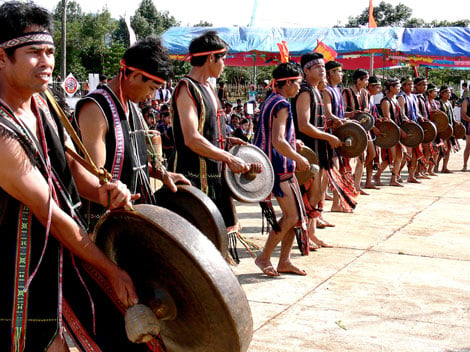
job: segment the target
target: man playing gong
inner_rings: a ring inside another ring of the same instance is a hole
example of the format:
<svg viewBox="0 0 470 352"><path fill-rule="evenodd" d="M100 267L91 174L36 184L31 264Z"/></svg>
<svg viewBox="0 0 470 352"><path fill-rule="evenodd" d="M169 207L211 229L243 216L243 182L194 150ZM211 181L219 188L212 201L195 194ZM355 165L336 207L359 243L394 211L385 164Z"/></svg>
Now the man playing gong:
<svg viewBox="0 0 470 352"><path fill-rule="evenodd" d="M192 185L200 189L212 199L223 216L229 234L233 235L238 229L235 208L228 188L222 174L223 167L229 167L233 173L241 173L249 171L249 165L239 158L225 150L228 144L247 144L238 138L226 136L224 110L211 83L211 78L217 78L222 74L224 67L224 62L228 49L227 44L213 31L209 31L192 40L189 47L189 55L192 68L188 75L179 81L175 88L172 100L173 129L176 152L175 163L175 169L189 179Z"/></svg>
<svg viewBox="0 0 470 352"><path fill-rule="evenodd" d="M289 63L282 63L273 70L273 93L266 99L261 108L259 122L254 144L261 148L270 159L274 169L275 180L272 192L276 198L282 211L282 217L279 222L276 221L270 232L262 252L256 259L255 263L267 276L278 276L282 273L290 273L300 275L306 275L305 271L292 264L290 260L291 250L295 236L294 227L301 223L303 227L303 231L307 231L305 213L298 184L294 174L296 168L300 171L308 170L310 165L307 159L296 152L296 145L295 132L290 104L287 99L295 96L299 90L302 77L301 69L297 64ZM277 269L272 266L271 257L273 252L279 242L281 242L281 251Z"/></svg>

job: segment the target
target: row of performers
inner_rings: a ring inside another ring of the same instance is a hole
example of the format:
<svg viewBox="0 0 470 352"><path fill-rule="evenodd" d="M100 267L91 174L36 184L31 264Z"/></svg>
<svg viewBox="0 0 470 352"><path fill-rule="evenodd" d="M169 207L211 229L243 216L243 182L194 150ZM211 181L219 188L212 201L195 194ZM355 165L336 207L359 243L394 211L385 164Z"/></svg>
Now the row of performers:
<svg viewBox="0 0 470 352"><path fill-rule="evenodd" d="M439 110L444 112L444 125L462 127L461 123L454 119L452 106L449 101L451 90L443 85L440 90L424 78L387 79L385 84L383 97L379 105L374 104L372 98L382 90L381 82L375 77L370 77L367 71L358 68L353 75L353 86L342 90L338 86L342 81L343 73L341 63L334 61L325 62L321 53L310 53L302 55L300 66L293 63L284 63L275 68L271 85L274 92L262 104L254 143L270 157L275 173L275 183L272 194L276 197L282 212L281 220L277 221L270 201L262 203L263 212L272 228L261 255L256 258L255 263L266 275L277 276L284 272L306 275L305 271L292 264L290 260L290 246L297 234L302 252L327 245L315 236L315 227L334 226L321 217L328 186L333 191L333 201L331 211L352 212L359 194L368 195L360 186L364 168L366 172L365 188L376 188L383 185L380 177L387 167L391 168L390 186L402 187L401 171L406 163L408 168L408 183L420 183L419 178L429 178L435 174L442 159L442 173L449 173L448 165L450 150L458 146L457 140L450 135L440 134L430 142L408 147L398 141L409 138L404 125L429 122L433 113ZM367 132L367 147L355 160L355 170L350 167L350 159L337 152L344 142L335 135L335 130L355 119L359 112L365 112L375 121ZM374 176L374 160L378 159L378 148L373 140L384 132L383 127L396 125L400 135L395 144L381 149L381 161ZM320 170L311 180L299 186L294 173L310 169L310 163L301 151L304 145L316 152ZM277 270L271 264L271 255L279 242L281 242L281 252Z"/></svg>

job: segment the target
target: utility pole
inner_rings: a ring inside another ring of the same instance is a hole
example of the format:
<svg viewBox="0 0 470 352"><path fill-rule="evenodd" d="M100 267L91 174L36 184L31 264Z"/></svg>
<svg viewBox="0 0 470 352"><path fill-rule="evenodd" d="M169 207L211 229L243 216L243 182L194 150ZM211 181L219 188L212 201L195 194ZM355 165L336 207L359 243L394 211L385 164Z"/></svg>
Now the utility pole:
<svg viewBox="0 0 470 352"><path fill-rule="evenodd" d="M61 30L62 28L61 48L62 56L60 74L61 72L61 80L64 81L66 76L66 31L67 25L66 27L67 18L66 13L67 15L67 0L62 0L62 23Z"/></svg>

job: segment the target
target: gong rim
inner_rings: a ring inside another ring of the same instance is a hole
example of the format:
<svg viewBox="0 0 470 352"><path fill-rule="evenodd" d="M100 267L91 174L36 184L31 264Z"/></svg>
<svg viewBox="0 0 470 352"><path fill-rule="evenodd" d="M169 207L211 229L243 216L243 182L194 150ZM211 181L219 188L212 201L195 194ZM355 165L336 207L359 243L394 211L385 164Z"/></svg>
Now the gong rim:
<svg viewBox="0 0 470 352"><path fill-rule="evenodd" d="M430 143L434 141L437 136L437 129L434 123L430 121L426 120L425 120L421 122L421 126L423 129L424 134L423 137L423 143Z"/></svg>
<svg viewBox="0 0 470 352"><path fill-rule="evenodd" d="M228 151L233 155L238 157L246 163L256 163L258 162L262 164L262 172L255 177L254 180L250 180L240 173L233 173L227 165L224 170L224 177L233 197L239 201L247 203L255 203L265 200L271 193L274 186L274 171L270 160L266 154L261 149L254 145L249 144L247 145L235 145Z"/></svg>
<svg viewBox="0 0 470 352"><path fill-rule="evenodd" d="M309 162L311 164L319 165L319 159L316 153L310 148L304 145L299 151L298 149L298 153L305 157ZM295 175L300 186L301 185L302 185L309 181L310 179L314 177L315 173L313 172L309 169L310 170L302 171L297 171L296 170Z"/></svg>
<svg viewBox="0 0 470 352"><path fill-rule="evenodd" d="M142 303L149 305L146 288L147 282L158 282L158 286L168 292L176 306L176 318L169 320L160 320L161 326L160 334L169 351L189 351L193 352L218 351L246 351L252 338L253 326L251 311L245 294L233 272L211 242L195 227L183 218L167 209L151 205L136 205L134 211L117 210L107 213L101 218L95 229L96 243L109 258L130 274Z"/></svg>
<svg viewBox="0 0 470 352"><path fill-rule="evenodd" d="M424 134L424 132L421 126L414 122L410 121L408 122L404 122L401 126L400 128L408 135L406 138L400 137L400 142L404 145L408 147L412 148L416 147L423 142Z"/></svg>
<svg viewBox="0 0 470 352"><path fill-rule="evenodd" d="M337 152L344 157L352 158L356 157L360 155L366 150L367 146L367 134L365 130L358 122L351 121L344 123L339 127L333 130L333 134L339 138L343 143L343 145L336 149ZM345 140L348 138L352 138L351 146L344 145Z"/></svg>
<svg viewBox="0 0 470 352"><path fill-rule="evenodd" d="M431 120L436 126L438 134L446 132L447 128L447 125L449 125L449 121L447 116L443 111L437 110L432 112L431 113Z"/></svg>
<svg viewBox="0 0 470 352"><path fill-rule="evenodd" d="M177 185L177 192L172 192L168 187L163 187L154 193L157 205L173 211L187 220L199 229L203 234L207 236L223 256L227 254L228 246L228 238L225 223L221 213L213 201L206 194L196 187L189 185Z"/></svg>
<svg viewBox="0 0 470 352"><path fill-rule="evenodd" d="M355 120L360 123L360 124L366 131L370 131L373 127L375 124L375 120L373 115L367 112L363 111L359 111L354 114L354 120Z"/></svg>

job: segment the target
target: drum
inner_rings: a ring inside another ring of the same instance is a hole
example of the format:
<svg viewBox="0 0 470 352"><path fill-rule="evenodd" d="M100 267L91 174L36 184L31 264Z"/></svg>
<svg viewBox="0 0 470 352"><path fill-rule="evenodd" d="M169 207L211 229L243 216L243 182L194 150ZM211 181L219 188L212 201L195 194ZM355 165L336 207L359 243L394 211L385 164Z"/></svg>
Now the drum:
<svg viewBox="0 0 470 352"><path fill-rule="evenodd" d="M413 148L418 146L422 143L424 136L424 132L420 125L412 121L407 121L409 122L405 122L401 125L401 129L406 133L406 137L400 137L400 142L404 145L408 147Z"/></svg>
<svg viewBox="0 0 470 352"><path fill-rule="evenodd" d="M420 122L420 124L423 129L424 134L422 143L430 143L434 141L437 135L437 129L434 123L428 120L423 120L425 121Z"/></svg>
<svg viewBox="0 0 470 352"><path fill-rule="evenodd" d="M380 133L376 135L376 139L375 141L376 145L382 148L390 148L394 146L399 142L400 138L400 129L393 121L389 120L390 121L377 121L376 124L377 127L380 131Z"/></svg>
<svg viewBox="0 0 470 352"><path fill-rule="evenodd" d="M167 209L151 205L136 205L134 211L117 210L106 213L100 220L95 228L94 234L95 242L111 260L127 271L133 280L140 302L152 309L160 323L160 334L169 351L206 352L246 351L252 338L253 326L251 311L245 294L232 270L211 242L195 227L183 218Z"/></svg>
<svg viewBox="0 0 470 352"><path fill-rule="evenodd" d="M148 151L148 161L151 162L152 156L155 152L156 157L158 161L163 162L162 142L160 133L158 131L150 130L149 129L148 134L146 140Z"/></svg>

